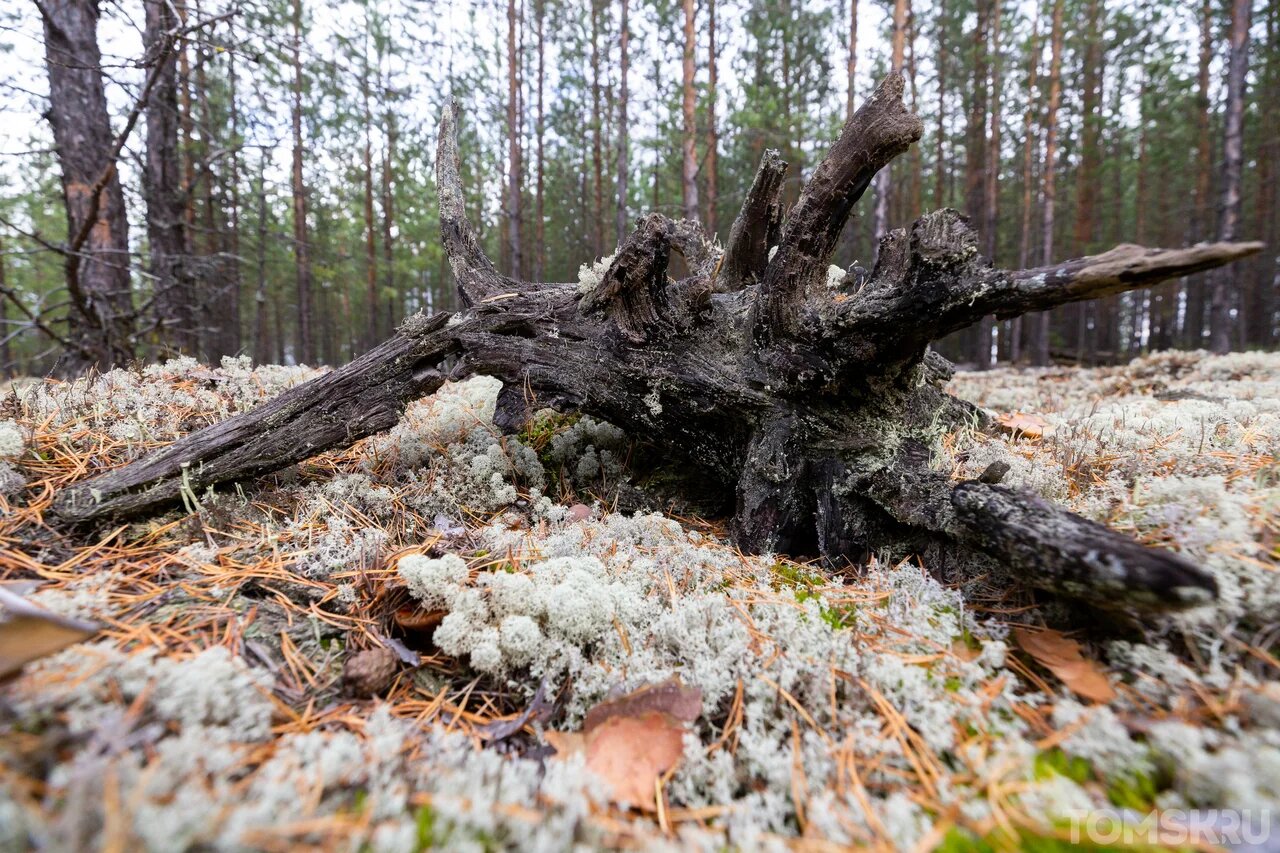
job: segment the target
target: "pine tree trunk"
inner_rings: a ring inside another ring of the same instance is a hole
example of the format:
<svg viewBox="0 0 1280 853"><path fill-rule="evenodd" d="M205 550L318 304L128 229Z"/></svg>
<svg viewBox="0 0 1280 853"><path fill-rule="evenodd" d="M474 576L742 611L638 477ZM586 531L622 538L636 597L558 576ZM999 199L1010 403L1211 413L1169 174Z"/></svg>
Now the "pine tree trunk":
<svg viewBox="0 0 1280 853"><path fill-rule="evenodd" d="M682 191L684 218L696 222L699 217L699 206L697 180L698 167L696 149L695 51L696 45L694 0L683 0L684 31L682 70L682 108L683 128Z"/></svg>
<svg viewBox="0 0 1280 853"><path fill-rule="evenodd" d="M1214 51L1212 23L1213 7L1209 0L1203 0L1200 18L1200 47L1197 78L1197 90L1195 122L1197 130L1195 201L1195 208L1190 219L1191 231L1190 240L1197 241L1207 238L1213 226L1210 217L1212 169L1212 145L1210 131L1211 124L1210 115L1212 107L1209 90L1210 80L1209 73ZM1195 348L1203 347L1206 303L1205 281L1203 275L1188 279L1184 336L1184 346Z"/></svg>
<svg viewBox="0 0 1280 853"><path fill-rule="evenodd" d="M1280 240L1280 160L1280 139L1267 128L1258 128L1259 188L1256 206L1256 230L1260 239L1267 243L1269 250L1256 260L1254 299L1250 313L1251 323L1250 344L1262 348L1270 348L1276 343L1275 328L1278 292L1273 283L1277 262L1280 258L1277 244ZM1266 43L1260 54L1264 59L1257 94L1262 115L1280 115L1280 7L1272 3L1266 15Z"/></svg>
<svg viewBox="0 0 1280 853"><path fill-rule="evenodd" d="M874 238L878 243L888 231L889 207L889 196L892 180L891 169L887 167L877 175L875 186L875 204L873 214L873 230ZM901 73L903 65L908 0L894 0L892 39L891 70L895 75Z"/></svg>
<svg viewBox="0 0 1280 853"><path fill-rule="evenodd" d="M1054 255L1058 121L1058 112L1061 100L1061 68L1062 60L1064 0L1053 0L1051 39L1051 53L1049 79L1049 95L1045 121L1045 149L1042 182L1042 263L1046 265L1052 262ZM1051 316L1047 313L1037 316L1034 356L1034 363L1046 367L1050 362Z"/></svg>
<svg viewBox="0 0 1280 853"><path fill-rule="evenodd" d="M185 206L179 150L177 57L170 51L163 63L156 67L172 33L179 28L178 18L172 6L164 0L146 0L144 5L145 23L144 37L149 65L154 68L155 80L146 107L146 144L143 174L143 190L147 211L147 238L150 255L149 271L153 277L155 314L160 328L160 341L192 353L195 322L192 310L195 298L186 267Z"/></svg>
<svg viewBox="0 0 1280 853"><path fill-rule="evenodd" d="M947 96L948 66L949 60L947 30L947 11L946 0L939 0L938 10L937 39L938 58L937 63L938 89L938 125L935 143L935 181L933 203L934 209L942 209L946 202L946 175L948 171L945 153L945 145L947 134Z"/></svg>
<svg viewBox="0 0 1280 853"><path fill-rule="evenodd" d="M999 0L978 0L976 21L972 39L972 79L969 95L966 139L966 212L976 222L987 222L986 204L988 153L987 129L989 86L988 43L993 5ZM971 357L978 370L991 367L991 321L985 318L972 330Z"/></svg>
<svg viewBox="0 0 1280 853"><path fill-rule="evenodd" d="M616 177L616 243L620 245L626 234L628 222L628 208L627 187L629 167L629 116L628 112L629 84L629 0L621 0L621 14L619 43L620 55L620 71L618 113L618 143Z"/></svg>
<svg viewBox="0 0 1280 853"><path fill-rule="evenodd" d="M1243 130L1252 4L1250 0L1232 0L1229 33L1230 49L1227 76L1219 214L1217 233L1220 240L1233 240L1238 233L1242 203L1240 186L1243 161ZM1238 268L1223 268L1213 274L1211 325L1211 344L1214 352L1223 353L1230 351L1232 326L1231 309L1239 273Z"/></svg>
<svg viewBox="0 0 1280 853"><path fill-rule="evenodd" d="M518 12L516 0L508 0L507 9L508 32L507 37L508 67L507 130L508 140L507 186L508 248L508 269L513 277L519 278L523 277L522 248L522 199L521 182L522 160L519 113L520 72L517 45Z"/></svg>
<svg viewBox="0 0 1280 853"><path fill-rule="evenodd" d="M405 315L405 293L400 289L395 270L395 177L396 149L398 130L395 114L390 105L391 87L389 81L384 81L383 94L385 107L384 122L385 144L382 161L382 220L383 284L386 294L395 296L389 299L388 319L387 326L388 330L394 329L397 317L392 315L390 305L394 304L400 317Z"/></svg>
<svg viewBox="0 0 1280 853"><path fill-rule="evenodd" d="M593 206L591 213L591 231L594 254L600 256L605 254L603 224L604 209L603 196L603 115L601 95L601 62L599 53L601 0L591 0L591 55L592 120L590 124L592 131Z"/></svg>
<svg viewBox="0 0 1280 853"><path fill-rule="evenodd" d="M715 0L708 0L708 86L706 178L706 217L705 224L707 233L713 236L718 233L718 151L719 141L717 121L718 75L718 62L716 38L716 13Z"/></svg>
<svg viewBox="0 0 1280 853"><path fill-rule="evenodd" d="M858 0L849 0L849 33L847 47L847 69L846 73L847 85L847 97L845 119L847 121L852 118L857 106L856 97L857 36L858 32Z"/></svg>
<svg viewBox="0 0 1280 853"><path fill-rule="evenodd" d="M228 279L224 269L226 256L222 248L226 229L221 221L221 205L216 193L215 176L211 167L214 151L213 141L215 120L212 114L207 73L208 48L196 41L195 83L194 92L198 107L200 144L198 148L201 164L201 223L198 231L204 238L199 262L198 313L200 332L197 356L208 362L216 363L222 355L227 354L225 329L228 323ZM201 3L196 0L194 7L197 20L202 17Z"/></svg>
<svg viewBox="0 0 1280 853"><path fill-rule="evenodd" d="M1145 34L1150 33L1152 22L1149 7L1145 14L1146 23L1142 45L1143 60L1139 90L1139 129L1136 186L1134 236L1137 242L1142 243L1147 239L1147 221L1149 201L1148 168L1149 140L1148 136L1150 83L1150 69L1145 57L1149 48L1149 38ZM1146 294L1132 294L1135 298L1128 349L1129 356L1140 354L1142 347L1142 331L1144 323L1151 314L1157 298L1169 296L1163 287Z"/></svg>
<svg viewBox="0 0 1280 853"><path fill-rule="evenodd" d="M1033 27L1028 46L1027 81L1027 97L1023 119L1022 205L1018 261L1019 268L1025 268L1029 265L1031 254L1031 239L1034 205L1033 185L1035 160L1039 141L1036 134L1035 117L1038 92L1037 87L1040 53L1039 44L1040 10L1036 7L1033 18ZM1023 318L1018 317L1013 320L1011 335L1010 358L1014 364L1020 363L1023 333Z"/></svg>
<svg viewBox="0 0 1280 853"><path fill-rule="evenodd" d="M225 266L228 278L228 317L225 322L227 354L239 354L243 348L242 319L243 279L241 267L240 226L241 203L240 182L242 144L236 57L235 51L229 51L227 57L228 80L227 85L228 108L232 146L228 154L225 187L229 219L227 234L227 262ZM229 22L228 41L235 44L235 33Z"/></svg>
<svg viewBox="0 0 1280 853"><path fill-rule="evenodd" d="M1080 165L1076 175L1077 181L1073 235L1075 251L1088 252L1093 242L1097 212L1098 173L1101 161L1100 143L1102 118L1101 114L1103 50L1101 40L1101 0L1088 0L1085 24L1085 47L1082 57L1082 100L1080 154ZM1077 317L1076 359L1079 364L1089 363L1096 348L1096 338L1090 334L1089 321L1093 305L1083 302L1076 305Z"/></svg>
<svg viewBox="0 0 1280 853"><path fill-rule="evenodd" d="M536 245L533 281L540 282L545 281L546 271L545 222L544 200L545 138L545 118L544 114L545 56L544 26L545 18L545 0L535 0L536 8L537 67L536 146L535 225L535 235Z"/></svg>
<svg viewBox="0 0 1280 853"><path fill-rule="evenodd" d="M64 275L70 303L67 336L72 348L60 355L59 369L70 374L95 364L102 368L129 362L133 353L133 309L131 296L128 227L124 196L117 172L118 141L112 132L105 95L101 55L97 41L98 5L94 0L47 0L38 5L43 23L46 67L49 84L49 108L45 115L51 124L57 153L68 233Z"/></svg>
<svg viewBox="0 0 1280 853"><path fill-rule="evenodd" d="M0 237L0 378L7 378L13 375L14 368L11 344L12 338L8 324L8 306L10 295L7 284L7 259L3 237Z"/></svg>
<svg viewBox="0 0 1280 853"><path fill-rule="evenodd" d="M905 218L914 220L924 212L923 201L923 150L917 145L910 150L910 173L909 190L906 203ZM907 51L906 64L911 101L911 108L913 112L918 110L919 94L917 87L916 37L917 33L915 8L909 5L907 12L907 36L906 41Z"/></svg>
<svg viewBox="0 0 1280 853"><path fill-rule="evenodd" d="M1001 92L1002 74L1000 53L1001 11L1002 0L992 0L989 40L991 60L990 89L990 126L986 147L987 156L983 177L984 186L983 229L985 240L984 253L995 262L998 256L999 218L999 187L1001 152ZM995 330L994 317L985 317L979 324L979 367L989 367L993 364L991 340Z"/></svg>
<svg viewBox="0 0 1280 853"><path fill-rule="evenodd" d="M368 40L370 25L366 6L365 39L362 52L361 85L362 118L364 126L362 158L363 176L363 202L365 265L366 337L362 344L364 351L372 348L380 341L379 330L380 303L378 289L378 257L374 208L373 129L373 114L371 102L371 68L368 55Z"/></svg>
<svg viewBox="0 0 1280 853"><path fill-rule="evenodd" d="M292 167L291 176L297 308L296 321L297 363L314 364L316 355L315 342L312 327L313 314L311 284L310 251L307 217L307 195L303 167L303 95L304 81L301 53L303 35L301 0L292 0L292 54L293 78L291 90Z"/></svg>
<svg viewBox="0 0 1280 853"><path fill-rule="evenodd" d="M261 364L270 363L274 352L271 342L268 337L268 316L267 244L269 227L269 212L266 187L266 171L267 155L265 151L260 153L258 185L256 236L256 276L254 330L254 358Z"/></svg>

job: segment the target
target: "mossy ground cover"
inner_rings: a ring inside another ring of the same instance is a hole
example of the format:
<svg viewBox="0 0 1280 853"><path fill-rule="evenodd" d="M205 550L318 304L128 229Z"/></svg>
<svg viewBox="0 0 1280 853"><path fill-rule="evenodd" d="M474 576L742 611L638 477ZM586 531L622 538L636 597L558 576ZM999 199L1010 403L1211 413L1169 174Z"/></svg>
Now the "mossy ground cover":
<svg viewBox="0 0 1280 853"><path fill-rule="evenodd" d="M72 534L45 520L57 489L256 403L309 375L305 370L180 362L66 383L22 381L7 389L0 411L0 581L40 581L31 599L51 610L101 621L101 636L38 663L0 690L0 848L52 850L546 848L670 845L705 848L868 846L883 849L1062 849L1070 838L1066 817L1077 809L1271 808L1280 803L1279 467L1280 357L1183 354L1150 357L1121 368L960 374L953 390L1000 413L1022 409L1052 427L1042 439L958 432L944 437L957 478L975 476L997 459L1011 464L1007 482L1034 490L1151 543L1179 549L1213 570L1223 592L1219 606L1141 625L1042 599L987 566L940 580L914 562L848 567L847 571L734 551L715 520L613 512L611 487L627 477L625 437L589 419L544 418L516 437L493 428L494 382L472 380L412 406L396 430L232 490L187 496L187 505L160 516ZM608 801L581 766L551 757L544 731L575 731L596 702L674 676L702 691L703 708L655 813ZM1012 624L1071 629L1117 690L1107 706L1085 703L1008 639ZM351 659L369 649L392 649L396 663L370 696L348 677Z"/></svg>

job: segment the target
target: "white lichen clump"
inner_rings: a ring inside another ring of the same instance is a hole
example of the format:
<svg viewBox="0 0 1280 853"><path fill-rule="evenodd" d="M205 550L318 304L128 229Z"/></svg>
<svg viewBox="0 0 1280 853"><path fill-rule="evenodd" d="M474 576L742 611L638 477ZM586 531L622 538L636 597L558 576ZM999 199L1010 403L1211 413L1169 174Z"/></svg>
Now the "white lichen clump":
<svg viewBox="0 0 1280 853"><path fill-rule="evenodd" d="M101 430L125 446L125 458L135 455L142 441L171 441L191 430L193 424L211 423L248 409L319 373L306 367L254 366L248 357L224 357L219 368L208 367L187 356L157 364L148 365L138 371L121 368L67 382L44 382L16 392L25 417L51 430L61 426L77 426L63 438L74 445L95 440L93 430Z"/></svg>
<svg viewBox="0 0 1280 853"><path fill-rule="evenodd" d="M0 421L0 459L18 457L24 452L26 444L22 431L14 421L10 420Z"/></svg>
<svg viewBox="0 0 1280 853"><path fill-rule="evenodd" d="M617 252L601 258L593 262L580 265L578 276L578 291L583 294L587 294L598 288L615 257Z"/></svg>
<svg viewBox="0 0 1280 853"><path fill-rule="evenodd" d="M833 264L828 267L826 279L826 284L828 289L835 290L839 288L844 280L847 274L846 270Z"/></svg>
<svg viewBox="0 0 1280 853"><path fill-rule="evenodd" d="M738 689L744 690L744 718L735 753L705 753L716 732L699 727L700 747L693 749L672 783L673 796L692 806L737 803L727 828L735 843L750 846L764 832L779 832L790 818L789 791L793 773L791 701L804 705L825 731L859 731L858 750L894 754L895 744L880 739L877 711L865 692L831 676L835 670L855 674L887 698L933 749L954 748L957 716L979 718L982 703L993 701L980 690L1004 663L1004 644L997 637L984 638L974 660L947 660L946 675L904 661L903 655L951 646L961 635L974 636L978 629L964 619L961 599L914 566L880 567L875 574L884 591L865 630L856 604L844 603L841 587L791 589L793 568L779 569L767 559L739 557L657 515L611 516L555 525L537 535L495 524L479 529L486 552L530 556L469 575L460 557L402 557L398 572L425 607L449 611L433 637L438 649L530 696L537 685L572 684L565 725L572 727L593 704L620 690L677 676L702 690L705 708L725 707ZM802 739L804 773L817 790L837 774L836 743L811 732ZM879 649L875 624L903 626L913 641ZM930 824L927 814L902 809L901 837L914 838ZM862 823L856 803L842 803L844 817ZM1022 725L1011 717L998 727L1016 733ZM1002 690L993 698L997 705L1010 702L1013 694Z"/></svg>
<svg viewBox="0 0 1280 853"><path fill-rule="evenodd" d="M446 608L451 606L461 592L469 577L469 570L465 561L456 555L450 554L440 558L431 558L420 555L411 555L401 558L398 563L398 573L405 582L411 594L418 599L429 609Z"/></svg>

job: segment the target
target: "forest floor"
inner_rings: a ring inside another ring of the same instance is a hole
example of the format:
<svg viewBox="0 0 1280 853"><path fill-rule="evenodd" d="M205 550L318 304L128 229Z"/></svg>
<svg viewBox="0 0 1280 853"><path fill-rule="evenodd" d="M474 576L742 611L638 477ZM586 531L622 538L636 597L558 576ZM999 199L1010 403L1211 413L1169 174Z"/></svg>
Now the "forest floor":
<svg viewBox="0 0 1280 853"><path fill-rule="evenodd" d="M1223 831L1222 816L1187 817L1190 808L1267 810L1280 805L1280 355L1156 354L1116 369L1001 370L957 376L950 390L1007 417L1011 435L966 431L941 438L957 478L974 477L998 459L1012 466L1007 479L1152 544L1175 548L1214 571L1222 592L1216 606L1139 623L1055 603L984 573L939 579L911 561L831 575L819 566L734 551L715 522L614 509L630 448L618 431L588 419L543 415L518 436L502 438L491 422L497 383L471 379L413 405L395 430L222 494L187 494L182 510L71 536L43 520L57 489L264 400L313 373L231 360L214 369L187 360L68 382L15 381L0 402L0 579L45 609L102 624L98 636L31 664L0 690L0 849L457 849L675 846L981 850L1066 844L1085 813L1101 833L1160 809L1162 839L1202 848L1223 835L1187 836L1189 818Z"/></svg>

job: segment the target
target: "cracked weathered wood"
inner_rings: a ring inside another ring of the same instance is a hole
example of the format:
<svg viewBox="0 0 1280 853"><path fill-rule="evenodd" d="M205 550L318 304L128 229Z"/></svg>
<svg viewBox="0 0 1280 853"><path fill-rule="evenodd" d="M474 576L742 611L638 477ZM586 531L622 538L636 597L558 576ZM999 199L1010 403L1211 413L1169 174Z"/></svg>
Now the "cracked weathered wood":
<svg viewBox="0 0 1280 853"><path fill-rule="evenodd" d="M574 284L530 284L506 278L486 259L464 214L452 109L442 119L437 166L443 238L465 308L455 315L410 319L388 343L353 362L241 415L187 436L164 450L65 490L54 507L64 521L83 522L159 508L182 494L269 471L391 426L409 400L436 389L444 378L436 366L453 356L450 378L489 374L502 380L497 423L512 431L538 406L577 410L608 421L657 447L720 491L734 508L733 535L740 548L861 562L870 554L997 562L1035 586L1102 605L1160 609L1189 606L1217 594L1213 577L1175 554L1150 548L1026 493L998 485L999 470L957 485L936 470L931 450L943 432L981 419L981 410L945 393L952 367L927 344L986 315L1009 316L1139 287L1227 263L1258 250L1258 244L1219 244L1172 250L1123 246L1104 254L1020 273L997 270L981 257L969 221L953 210L938 211L884 237L874 271L828 286L828 262L847 217L876 172L919 137L920 125L902 103L900 77L890 77L849 121L779 229L782 160L766 153L717 270L718 251L694 224L650 214L621 246L597 286L585 294ZM683 253L692 275L675 283L667 277L671 251Z"/></svg>
<svg viewBox="0 0 1280 853"><path fill-rule="evenodd" d="M715 291L720 292L732 292L758 283L757 278L766 269L771 240L779 237L782 213L781 191L788 166L777 150L770 149L765 152L741 209L732 226L720 270L715 280Z"/></svg>

